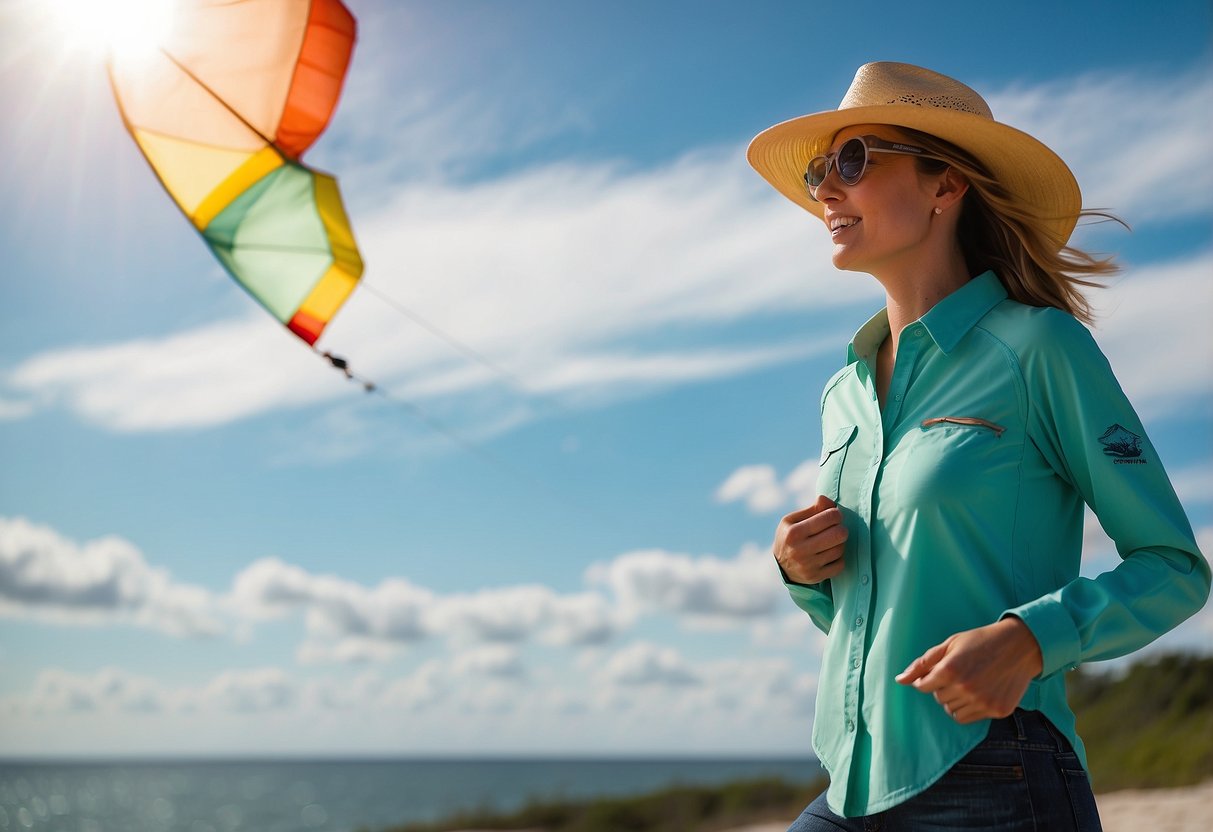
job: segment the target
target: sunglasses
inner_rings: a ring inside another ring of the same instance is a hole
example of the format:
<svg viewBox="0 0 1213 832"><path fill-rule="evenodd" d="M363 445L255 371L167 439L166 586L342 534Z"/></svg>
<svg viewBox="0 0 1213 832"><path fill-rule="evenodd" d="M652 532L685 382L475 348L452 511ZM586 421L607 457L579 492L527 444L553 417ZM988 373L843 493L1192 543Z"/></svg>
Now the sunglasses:
<svg viewBox="0 0 1213 832"><path fill-rule="evenodd" d="M804 174L804 178L810 198L817 202L817 190L827 177L832 169L836 170L840 181L849 186L857 184L866 172L870 154L875 152L907 155L943 161L948 161L919 147L885 141L874 136L864 136L848 139L836 152L817 156L810 160Z"/></svg>

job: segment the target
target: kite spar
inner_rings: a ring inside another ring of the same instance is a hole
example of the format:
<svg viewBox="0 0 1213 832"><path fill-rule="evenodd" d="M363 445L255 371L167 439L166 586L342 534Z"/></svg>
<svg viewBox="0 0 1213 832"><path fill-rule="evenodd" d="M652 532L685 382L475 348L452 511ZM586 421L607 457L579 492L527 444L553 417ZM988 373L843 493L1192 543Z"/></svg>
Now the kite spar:
<svg viewBox="0 0 1213 832"><path fill-rule="evenodd" d="M335 178L300 161L327 126L337 105L357 35L357 21L340 0L174 0L174 26L155 52L137 57L114 55L109 62L110 79L124 125L163 186L232 278L261 306L322 357L369 392L377 389L374 383L353 373L346 360L313 346L359 282L364 268ZM395 309L466 355L523 388L523 384L486 357L376 291ZM487 455L416 406L378 389L380 393L474 454Z"/></svg>
<svg viewBox="0 0 1213 832"><path fill-rule="evenodd" d="M327 126L336 107L356 36L356 20L340 0L183 0L177 3L175 25L160 49L151 55L109 61L111 82L125 126L164 187L227 271L262 307L311 347L358 283L364 267L334 177L303 165L300 158ZM335 366L349 374L343 360L321 352Z"/></svg>

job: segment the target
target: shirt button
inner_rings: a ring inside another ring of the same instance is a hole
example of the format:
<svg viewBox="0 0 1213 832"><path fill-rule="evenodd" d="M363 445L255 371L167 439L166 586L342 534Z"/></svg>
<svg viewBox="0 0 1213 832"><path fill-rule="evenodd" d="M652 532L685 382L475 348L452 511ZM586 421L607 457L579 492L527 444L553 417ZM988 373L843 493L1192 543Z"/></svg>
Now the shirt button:
<svg viewBox="0 0 1213 832"><path fill-rule="evenodd" d="M852 720L848 719L846 723L846 728L848 732L853 732L855 729L855 725Z"/></svg>
<svg viewBox="0 0 1213 832"><path fill-rule="evenodd" d="M864 620L862 616L861 617L857 617L855 624L857 628L862 626L864 622Z"/></svg>
<svg viewBox="0 0 1213 832"><path fill-rule="evenodd" d="M894 400L900 401L902 398L902 394L895 394L894 398L896 399Z"/></svg>
<svg viewBox="0 0 1213 832"><path fill-rule="evenodd" d="M914 337L920 337L924 334L924 330L921 328L914 328L913 333Z"/></svg>
<svg viewBox="0 0 1213 832"><path fill-rule="evenodd" d="M869 578L870 577L865 574L861 576L860 580L862 585L867 585L869 582Z"/></svg>
<svg viewBox="0 0 1213 832"><path fill-rule="evenodd" d="M857 658L853 660L853 668L854 668L858 669L861 665L861 660Z"/></svg>

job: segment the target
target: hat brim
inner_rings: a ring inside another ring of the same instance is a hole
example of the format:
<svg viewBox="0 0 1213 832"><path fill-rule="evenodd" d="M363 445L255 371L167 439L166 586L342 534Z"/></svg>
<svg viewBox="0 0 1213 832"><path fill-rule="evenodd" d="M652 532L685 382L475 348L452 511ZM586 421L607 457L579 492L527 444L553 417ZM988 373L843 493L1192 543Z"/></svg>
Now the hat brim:
<svg viewBox="0 0 1213 832"><path fill-rule="evenodd" d="M1033 136L989 118L953 110L909 104L886 104L826 111L795 118L772 126L755 136L748 149L746 158L758 173L787 198L818 217L823 217L823 205L809 197L803 175L810 159L823 152L840 129L863 124L881 124L910 128L943 139L971 153L1010 194L1043 220L1054 235L1059 249L1070 238L1081 210L1081 191L1070 169L1059 156Z"/></svg>

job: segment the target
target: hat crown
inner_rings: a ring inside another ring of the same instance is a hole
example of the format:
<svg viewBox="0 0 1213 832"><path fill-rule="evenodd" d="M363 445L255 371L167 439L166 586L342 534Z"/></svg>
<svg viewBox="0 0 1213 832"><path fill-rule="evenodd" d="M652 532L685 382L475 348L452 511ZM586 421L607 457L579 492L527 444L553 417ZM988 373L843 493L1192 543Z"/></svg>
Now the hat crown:
<svg viewBox="0 0 1213 832"><path fill-rule="evenodd" d="M894 62L871 62L860 67L851 85L839 106L839 110L882 105L914 105L962 112L993 120L992 112L983 98L971 88L952 78L918 66Z"/></svg>

